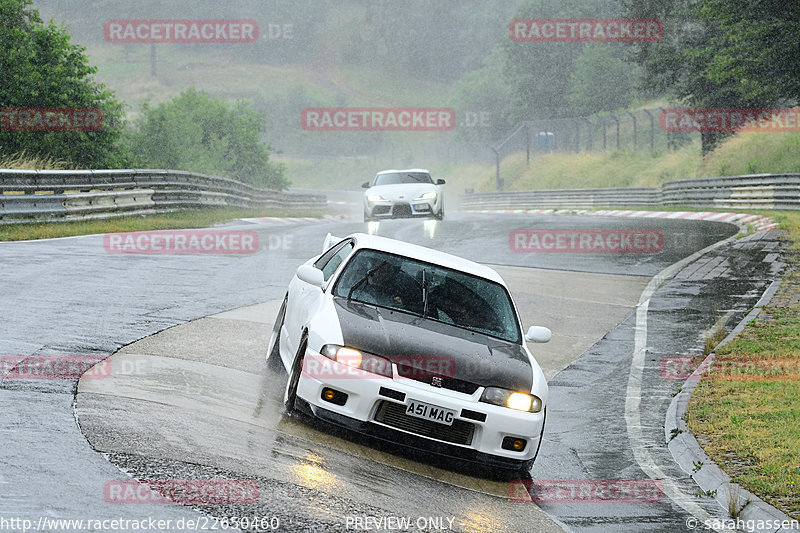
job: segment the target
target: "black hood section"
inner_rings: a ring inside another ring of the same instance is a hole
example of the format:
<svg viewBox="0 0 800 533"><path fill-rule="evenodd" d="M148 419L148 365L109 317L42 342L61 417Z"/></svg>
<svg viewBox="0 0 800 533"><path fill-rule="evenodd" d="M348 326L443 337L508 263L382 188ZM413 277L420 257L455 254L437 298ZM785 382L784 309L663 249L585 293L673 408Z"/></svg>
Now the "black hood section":
<svg viewBox="0 0 800 533"><path fill-rule="evenodd" d="M529 392L532 387L533 374L530 362L522 346L432 320L341 298L335 297L333 301L341 328L344 344L388 359L395 363L421 365L430 373L483 386L493 386Z"/></svg>

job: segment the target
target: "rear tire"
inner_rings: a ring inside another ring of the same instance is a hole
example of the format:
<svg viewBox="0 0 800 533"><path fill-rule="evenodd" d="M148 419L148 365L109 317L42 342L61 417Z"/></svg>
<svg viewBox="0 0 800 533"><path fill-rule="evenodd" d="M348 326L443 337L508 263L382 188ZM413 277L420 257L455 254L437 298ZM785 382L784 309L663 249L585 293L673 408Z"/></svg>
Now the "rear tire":
<svg viewBox="0 0 800 533"><path fill-rule="evenodd" d="M304 358L307 345L307 337L304 335L301 341L290 372L284 400L284 407L287 414L290 415L294 414L296 411L297 391L299 383L299 379L302 371Z"/></svg>
<svg viewBox="0 0 800 533"><path fill-rule="evenodd" d="M285 296L276 318L268 345L266 358L267 366L270 370L276 371L284 368L280 353L280 334L285 318L286 307L288 299L288 292Z"/></svg>

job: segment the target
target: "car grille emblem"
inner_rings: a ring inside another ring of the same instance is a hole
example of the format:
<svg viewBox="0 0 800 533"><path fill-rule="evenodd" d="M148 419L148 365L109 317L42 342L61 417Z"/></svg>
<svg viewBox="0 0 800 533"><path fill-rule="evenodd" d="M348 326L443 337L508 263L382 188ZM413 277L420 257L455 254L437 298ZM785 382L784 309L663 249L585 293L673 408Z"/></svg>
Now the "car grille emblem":
<svg viewBox="0 0 800 533"><path fill-rule="evenodd" d="M443 382L442 378L435 376L433 376L431 380L431 384L434 386L438 387L442 387L443 386Z"/></svg>

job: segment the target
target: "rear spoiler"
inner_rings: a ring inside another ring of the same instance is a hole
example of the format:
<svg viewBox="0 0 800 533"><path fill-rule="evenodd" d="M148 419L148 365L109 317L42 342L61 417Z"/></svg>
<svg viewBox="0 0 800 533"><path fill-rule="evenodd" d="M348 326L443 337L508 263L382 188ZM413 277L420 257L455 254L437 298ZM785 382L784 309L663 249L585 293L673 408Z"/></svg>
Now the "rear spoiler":
<svg viewBox="0 0 800 533"><path fill-rule="evenodd" d="M344 239L341 237L334 237L331 233L327 233L323 245L322 249L322 253L323 253L339 242Z"/></svg>

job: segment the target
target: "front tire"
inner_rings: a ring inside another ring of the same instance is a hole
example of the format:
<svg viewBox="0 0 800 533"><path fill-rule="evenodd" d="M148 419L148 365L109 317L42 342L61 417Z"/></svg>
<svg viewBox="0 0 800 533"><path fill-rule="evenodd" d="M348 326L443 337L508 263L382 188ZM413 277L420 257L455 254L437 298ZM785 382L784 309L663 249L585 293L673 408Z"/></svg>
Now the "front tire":
<svg viewBox="0 0 800 533"><path fill-rule="evenodd" d="M442 220L444 218L445 214L445 212L444 205L442 204L438 213L433 217L438 220Z"/></svg>
<svg viewBox="0 0 800 533"><path fill-rule="evenodd" d="M307 337L304 335L301 341L290 372L284 399L284 407L287 414L291 415L296 412L297 392L300 376L302 372L304 358L307 345Z"/></svg>

